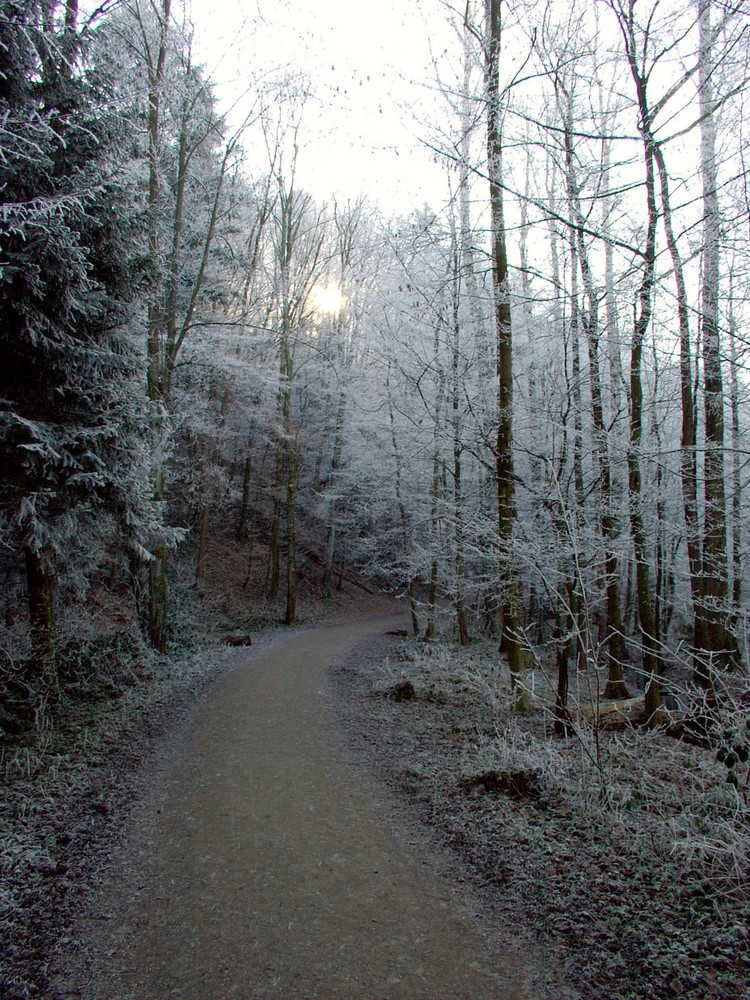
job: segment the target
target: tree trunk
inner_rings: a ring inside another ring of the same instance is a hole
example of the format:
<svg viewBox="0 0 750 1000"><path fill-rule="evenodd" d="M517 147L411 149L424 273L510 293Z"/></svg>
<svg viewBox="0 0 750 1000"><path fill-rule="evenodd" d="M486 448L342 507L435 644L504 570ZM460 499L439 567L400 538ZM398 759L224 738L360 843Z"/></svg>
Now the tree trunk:
<svg viewBox="0 0 750 1000"><path fill-rule="evenodd" d="M160 102L166 56L171 0L163 0L159 28L159 42L156 59L148 59L148 103L149 171L148 207L149 225L148 248L153 285L148 304L147 333L147 387L153 413L154 452L158 452L165 430L167 401L164 395L162 344L163 312L161 298L162 275L161 262L160 217L162 203L160 177ZM149 569L148 634L153 647L162 654L166 651L166 641L168 590L166 565L167 555L165 544L160 541L153 547ZM164 509L165 471L162 458L155 472L153 497L158 509ZM145 41L147 28L142 24ZM151 50L146 42L146 51L150 54Z"/></svg>
<svg viewBox="0 0 750 1000"><path fill-rule="evenodd" d="M724 481L724 439L723 384L719 330L719 265L721 226L717 187L712 53L713 43L711 21L712 0L698 0L700 33L699 84L701 135L701 161L704 215L703 276L701 295L701 312L704 380L705 462L703 559L704 603L709 654L717 666L725 667L731 659L731 642L727 628L728 568L725 488Z"/></svg>
<svg viewBox="0 0 750 1000"><path fill-rule="evenodd" d="M147 391L152 405L154 452L159 452L167 430L166 419L169 410L172 378L178 354L189 331L205 277L218 219L223 182L235 140L227 145L213 196L210 216L202 244L202 258L190 291L189 302L180 324L177 319L177 291L182 271L182 236L189 165L192 155L215 131L211 128L202 130L196 140L196 145L189 149L190 115L194 103L186 97L179 126L177 175L174 179L175 207L171 222L171 245L167 253L162 244L163 206L161 172L162 121L161 98L164 81L171 13L171 0L161 0L160 5L153 1L145 18L138 3L132 5L141 30L148 85L148 118L147 122L149 167L148 192L148 254L151 276L147 314ZM166 562L166 545L161 541L154 545L149 569L150 593L148 633L158 650L163 651L166 645L166 631L168 592ZM157 469L154 499L164 507L165 470L160 459L161 468ZM150 39L150 25L152 13L158 18L158 45L154 48ZM186 87L190 76L190 65L183 74ZM164 288L165 271L168 281Z"/></svg>
<svg viewBox="0 0 750 1000"><path fill-rule="evenodd" d="M654 168L652 145L644 139L647 180L648 214L649 220L643 272L639 294L638 310L635 321L631 346L630 381L630 443L628 455L630 516L636 566L636 589L638 616L642 641L646 715L650 725L654 725L661 721L661 699L658 681L659 667L659 641L656 631L653 611L648 544L642 510L642 482L640 462L640 453L642 436L643 398L641 371L644 338L651 319L653 286L655 278L655 244L657 212L654 188Z"/></svg>
<svg viewBox="0 0 750 1000"><path fill-rule="evenodd" d="M329 504L326 547L323 580L323 588L326 598L330 600L333 596L333 588L332 584L334 556L335 555L337 502L336 491L338 487L340 465L343 447L343 437L346 401L346 395L341 392L337 411L333 450L332 454L330 480L331 498Z"/></svg>
<svg viewBox="0 0 750 1000"><path fill-rule="evenodd" d="M659 174L663 225L675 277L680 337L681 435L680 470L681 486L694 625L693 643L696 654L694 672L695 681L702 689L710 689L712 684L705 657L708 639L705 616L697 488L696 416L692 382L693 378L693 364L689 318L689 306L681 257L673 227L668 176L662 150L651 136L654 158Z"/></svg>
<svg viewBox="0 0 750 1000"><path fill-rule="evenodd" d="M629 445L627 458L631 531L634 545L637 610L642 642L646 718L651 726L662 723L663 716L658 678L660 645L655 626L650 575L650 558L642 508L642 482L640 458L642 437L643 397L641 370L644 340L651 321L656 257L656 235L658 216L655 187L655 170L652 119L647 96L647 78L640 70L636 53L635 32L631 5L629 18L621 17L620 24L624 37L629 66L636 90L639 112L639 130L642 137L646 177L647 225L646 243L642 255L642 274L635 308L630 361L630 410Z"/></svg>
<svg viewBox="0 0 750 1000"><path fill-rule="evenodd" d="M195 579L197 585L203 577L205 562L209 529L209 512L208 505L204 504L200 513L200 521L199 542L196 563L196 574Z"/></svg>
<svg viewBox="0 0 750 1000"><path fill-rule="evenodd" d="M420 632L416 598L416 581L409 566L410 558L410 537L407 514L403 499L402 484L402 465L395 430L395 425L392 401L390 395L390 380L387 376L386 383L386 391L388 395L389 414L391 431L391 441L393 449L396 468L396 497L402 532L402 549L404 557L405 567L408 571L408 588L412 629L413 634L416 638Z"/></svg>
<svg viewBox="0 0 750 1000"><path fill-rule="evenodd" d="M296 450L296 442L290 442L288 449L287 491L286 502L287 532L287 587L285 621L286 626L294 624L296 617L297 589L297 560L296 537L296 504L298 473L298 464Z"/></svg>
<svg viewBox="0 0 750 1000"><path fill-rule="evenodd" d="M267 586L267 592L270 600L276 600L279 594L281 575L280 563L281 541L282 489L283 465L283 449L280 441L277 447L274 483L273 520L271 530L269 558L270 563L269 568L270 579Z"/></svg>
<svg viewBox="0 0 750 1000"><path fill-rule="evenodd" d="M738 635L739 619L742 597L742 496L740 420L740 406L737 351L737 331L733 303L733 293L730 287L729 335L730 339L730 386L732 451L733 455L732 468L732 565L733 569L732 580L732 604L734 635Z"/></svg>
<svg viewBox="0 0 750 1000"><path fill-rule="evenodd" d="M166 544L159 542L153 549L152 558L149 564L149 637L152 645L157 652L165 654L167 646L167 618L168 598L167 553Z"/></svg>
<svg viewBox="0 0 750 1000"><path fill-rule="evenodd" d="M460 355L460 326L459 307L461 278L458 241L454 225L452 234L453 268L452 297L452 334L451 400L453 441L453 490L455 593L455 603L456 623L460 645L469 646L470 639L465 601L464 584L465 538L462 486L462 449L459 400L461 388L459 367Z"/></svg>
<svg viewBox="0 0 750 1000"><path fill-rule="evenodd" d="M256 426L256 421L253 417L248 437L247 452L243 475L243 484L241 506L237 532L238 541L243 541L247 538L251 499L252 475Z"/></svg>
<svg viewBox="0 0 750 1000"><path fill-rule="evenodd" d="M200 523L199 543L196 564L196 584L198 584L204 572L210 521L210 507L213 498L204 486L201 490L203 496L199 519ZM213 469L222 463L220 444L221 431L225 423L231 395L229 384L224 389L219 416L217 431L207 463L208 481L210 485L210 475ZM196 468L200 469L202 463L198 463Z"/></svg>
<svg viewBox="0 0 750 1000"><path fill-rule="evenodd" d="M558 735L567 737L570 733L570 716L567 708L569 681L570 640L565 638L558 643L558 680L554 712L554 731Z"/></svg>
<svg viewBox="0 0 750 1000"><path fill-rule="evenodd" d="M55 663L55 641L54 637L55 617L55 578L48 563L42 554L27 545L25 549L25 559L31 645L31 656L29 666L29 681L43 689L40 693L45 694L53 691L57 682Z"/></svg>
<svg viewBox="0 0 750 1000"><path fill-rule="evenodd" d="M624 647L620 601L619 567L615 549L618 533L613 508L612 479L602 397L599 352L600 332L598 310L598 294L592 274L584 238L584 220L580 202L580 194L575 162L571 114L572 98L565 92L566 104L563 111L564 119L568 195L571 207L573 237L576 246L586 297L586 306L582 319L588 347L589 375L593 432L593 455L595 479L599 484L600 506L600 531L604 545L604 557L607 627L605 637L608 659L608 678L604 693L605 698L615 700L630 697L623 679Z"/></svg>
<svg viewBox="0 0 750 1000"><path fill-rule="evenodd" d="M263 475L268 452L270 448L270 443L266 443L260 465L252 507L249 518L247 531L247 535L249 539L249 545L247 571L243 584L243 588L247 587L249 583L253 564L253 556L256 530L255 529L258 508L262 491L263 481Z"/></svg>
<svg viewBox="0 0 750 1000"><path fill-rule="evenodd" d="M516 513L515 508L513 456L513 380L511 311L502 183L502 136L499 79L499 63L502 37L501 0L486 0L487 20L487 50L486 73L487 107L487 147L490 196L493 285L497 342L498 420L496 443L496 472L498 507L498 529L500 564L499 594L503 618L503 630L516 709L524 712L532 707L525 681L526 668L518 587L512 549Z"/></svg>

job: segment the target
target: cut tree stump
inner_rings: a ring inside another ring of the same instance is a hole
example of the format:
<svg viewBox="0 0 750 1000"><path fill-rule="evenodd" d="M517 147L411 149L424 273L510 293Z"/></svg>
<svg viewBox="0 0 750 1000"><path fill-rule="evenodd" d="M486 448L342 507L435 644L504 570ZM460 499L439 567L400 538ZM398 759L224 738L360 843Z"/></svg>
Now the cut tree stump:
<svg viewBox="0 0 750 1000"><path fill-rule="evenodd" d="M411 700L415 698L415 690L412 683L407 680L396 684L392 692L392 696L396 702L401 702L407 700Z"/></svg>

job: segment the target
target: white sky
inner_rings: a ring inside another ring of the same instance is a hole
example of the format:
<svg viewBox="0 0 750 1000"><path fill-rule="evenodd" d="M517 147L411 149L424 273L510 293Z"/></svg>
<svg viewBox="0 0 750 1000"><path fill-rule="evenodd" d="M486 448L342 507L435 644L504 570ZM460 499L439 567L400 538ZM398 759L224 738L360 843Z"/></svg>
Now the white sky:
<svg viewBox="0 0 750 1000"><path fill-rule="evenodd" d="M392 212L405 212L444 197L444 169L434 163L418 137L428 132L413 119L412 108L431 103L430 35L447 38L444 17L439 0L379 0L374 5L341 0L191 0L196 53L217 82L220 100L230 103L246 90L248 80L275 68L290 67L309 74L316 97L306 105L300 139L298 184L318 198L366 196ZM249 104L241 101L234 113L240 120ZM429 14L429 26L422 10Z"/></svg>

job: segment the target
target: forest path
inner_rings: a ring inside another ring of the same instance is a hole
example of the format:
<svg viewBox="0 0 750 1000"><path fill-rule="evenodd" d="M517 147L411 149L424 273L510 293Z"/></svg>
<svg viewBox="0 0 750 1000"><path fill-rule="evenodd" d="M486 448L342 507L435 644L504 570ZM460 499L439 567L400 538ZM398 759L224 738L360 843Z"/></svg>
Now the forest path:
<svg viewBox="0 0 750 1000"><path fill-rule="evenodd" d="M491 943L417 849L393 831L362 778L342 756L325 702L325 667L362 637L388 624L372 620L297 634L249 655L247 662L220 681L194 712L165 775L153 849L139 895L107 926L108 954L95 989L97 998L224 1000L229 997L334 1000L449 1000L531 1000L534 996L515 953Z"/></svg>

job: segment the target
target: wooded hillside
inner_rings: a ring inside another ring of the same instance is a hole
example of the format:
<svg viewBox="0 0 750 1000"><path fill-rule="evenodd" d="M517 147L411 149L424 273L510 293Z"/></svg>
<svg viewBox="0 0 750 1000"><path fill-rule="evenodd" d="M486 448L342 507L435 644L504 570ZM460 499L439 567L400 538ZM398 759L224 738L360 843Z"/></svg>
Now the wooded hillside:
<svg viewBox="0 0 750 1000"><path fill-rule="evenodd" d="M703 0L425 4L429 17L449 23L452 45L435 56L430 103L418 128L444 168L444 186L403 217L391 217L373 199L317 201L299 181L299 152L315 82L270 67L228 113L193 54L193 26L172 0L111 0L93 9L74 0L2 0L0 6L0 527L2 727L7 748L54 727L71 704L111 697L181 652L187 628L248 632L270 621L295 624L310 598L334 603L343 589L404 596L414 637L467 647L488 637L515 711L549 712L548 738L573 737L605 700L644 698L637 722L707 748L727 773L722 816L746 837L750 743L747 642L749 213L746 128L750 34L746 4Z"/></svg>

